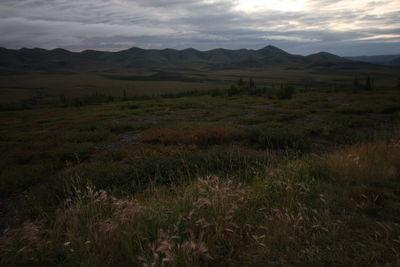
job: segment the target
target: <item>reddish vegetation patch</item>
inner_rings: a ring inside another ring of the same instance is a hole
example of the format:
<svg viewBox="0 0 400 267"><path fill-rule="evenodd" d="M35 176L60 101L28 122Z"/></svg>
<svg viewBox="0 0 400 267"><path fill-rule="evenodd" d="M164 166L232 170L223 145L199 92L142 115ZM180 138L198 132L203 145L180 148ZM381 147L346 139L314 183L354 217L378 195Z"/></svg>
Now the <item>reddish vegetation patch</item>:
<svg viewBox="0 0 400 267"><path fill-rule="evenodd" d="M139 141L146 143L155 143L167 145L172 144L185 144L208 145L213 145L220 144L229 143L235 140L240 134L240 130L236 128L232 127L210 126L204 126L191 129L167 128L153 130L144 134L140 136Z"/></svg>

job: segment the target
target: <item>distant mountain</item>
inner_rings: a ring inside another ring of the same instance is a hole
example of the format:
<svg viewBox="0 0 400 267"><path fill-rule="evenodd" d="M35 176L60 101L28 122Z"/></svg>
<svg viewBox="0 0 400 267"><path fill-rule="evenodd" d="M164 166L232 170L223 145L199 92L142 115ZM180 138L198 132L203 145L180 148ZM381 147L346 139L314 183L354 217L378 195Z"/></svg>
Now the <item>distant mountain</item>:
<svg viewBox="0 0 400 267"><path fill-rule="evenodd" d="M389 62L389 65L400 66L400 56L394 59Z"/></svg>
<svg viewBox="0 0 400 267"><path fill-rule="evenodd" d="M17 50L0 48L0 73L6 74L33 71L50 72L64 72L73 71L78 72L83 70L94 71L116 70L121 71L141 70L141 71L181 69L235 69L262 68L270 66L280 66L288 68L303 69L311 68L326 69L377 68L376 66L360 61L356 61L324 52L306 56L294 55L276 47L270 45L258 50L240 49L241 50L216 49L205 51L199 51L191 48L183 50L167 49L160 50L133 48L117 52L107 52L88 50L81 52L73 52L63 49L44 50L39 48L29 49L25 48Z"/></svg>
<svg viewBox="0 0 400 267"><path fill-rule="evenodd" d="M348 59L377 64L392 66L400 66L400 55L378 55L374 56L361 56L347 57Z"/></svg>
<svg viewBox="0 0 400 267"><path fill-rule="evenodd" d="M329 62L348 62L349 60L339 56L325 52L321 52L307 56L306 57L307 60L312 63Z"/></svg>

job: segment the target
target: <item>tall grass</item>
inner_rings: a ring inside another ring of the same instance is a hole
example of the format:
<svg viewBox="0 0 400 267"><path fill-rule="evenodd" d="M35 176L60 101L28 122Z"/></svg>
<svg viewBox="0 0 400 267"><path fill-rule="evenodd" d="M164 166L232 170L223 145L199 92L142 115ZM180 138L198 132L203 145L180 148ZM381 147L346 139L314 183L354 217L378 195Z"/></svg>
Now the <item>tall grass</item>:
<svg viewBox="0 0 400 267"><path fill-rule="evenodd" d="M228 149L216 147L216 148L204 151L196 151L188 153L184 152L178 152L168 157L155 155L147 158L143 158L139 161L135 160L131 162L118 161L105 164L101 162L87 163L80 164L69 170L51 178L44 184L35 191L35 198L38 202L38 206L53 208L58 205L59 201L71 195L72 188L71 184L79 185L83 188L87 185L95 186L96 188L122 192L136 193L150 187L156 187L162 185L169 185L184 184L199 177L210 175L218 175L222 177L236 177L236 179L243 180L249 179L254 176L263 174L268 166L274 164L277 158L273 153L257 152L238 147L233 147Z"/></svg>
<svg viewBox="0 0 400 267"><path fill-rule="evenodd" d="M337 152L331 154L324 158L321 162L322 167L327 169L331 178L344 183L387 183L391 181L394 181L400 177L400 145L392 142L376 142L374 143L365 143L345 148Z"/></svg>
<svg viewBox="0 0 400 267"><path fill-rule="evenodd" d="M352 266L379 265L392 266L400 264L400 226L395 215L384 213L374 218L365 207L363 197L355 198L354 190L361 183L372 188L378 182L397 190L400 148L395 143L373 143L344 148L324 157L298 159L270 167L267 173L255 175L252 179L240 181L213 175L207 176L179 185L166 185L148 188L130 197L116 196L94 187L73 186L73 193L48 221L31 221L18 228L5 232L0 241L1 265L70 265L93 266L166 266L287 265L325 266L329 265ZM383 203L375 203L385 210L396 210L400 202L399 195L386 195Z"/></svg>

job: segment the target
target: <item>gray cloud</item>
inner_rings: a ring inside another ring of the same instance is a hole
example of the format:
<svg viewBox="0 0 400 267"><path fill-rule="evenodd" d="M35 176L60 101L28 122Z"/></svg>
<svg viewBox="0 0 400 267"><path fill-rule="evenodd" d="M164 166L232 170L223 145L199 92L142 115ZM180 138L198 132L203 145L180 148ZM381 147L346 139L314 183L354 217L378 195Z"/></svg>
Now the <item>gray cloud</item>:
<svg viewBox="0 0 400 267"><path fill-rule="evenodd" d="M327 0L313 0L303 1L303 6L298 6L300 1L291 0L283 1L232 0L86 0L0 0L0 45L11 48L32 47L54 48L61 47L77 51L86 49L119 50L135 46L147 48L175 48L180 49L190 47L205 50L220 47L235 49L242 48L260 48L268 44L273 44L293 53L304 54L314 53L322 50L342 55L379 54L400 53L400 4L395 1Z"/></svg>

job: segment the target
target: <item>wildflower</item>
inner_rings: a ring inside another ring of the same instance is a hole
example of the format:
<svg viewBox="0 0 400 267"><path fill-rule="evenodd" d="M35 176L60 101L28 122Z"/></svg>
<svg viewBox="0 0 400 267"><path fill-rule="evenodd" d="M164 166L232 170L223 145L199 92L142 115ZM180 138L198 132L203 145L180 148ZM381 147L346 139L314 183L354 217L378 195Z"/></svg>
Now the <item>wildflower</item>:
<svg viewBox="0 0 400 267"><path fill-rule="evenodd" d="M394 145L395 146L393 147L400 148L400 138Z"/></svg>
<svg viewBox="0 0 400 267"><path fill-rule="evenodd" d="M210 200L205 198L201 198L203 199L199 199L195 204L198 208L200 208L204 206L212 206L212 204Z"/></svg>
<svg viewBox="0 0 400 267"><path fill-rule="evenodd" d="M326 203L326 201L323 194L320 194L319 196L321 201L324 203Z"/></svg>
<svg viewBox="0 0 400 267"><path fill-rule="evenodd" d="M114 222L110 219L106 219L106 220L101 221L97 223L98 228L100 232L100 233L105 234L109 233L114 231L117 227L116 223Z"/></svg>
<svg viewBox="0 0 400 267"><path fill-rule="evenodd" d="M348 154L347 158L352 161L356 163L358 165L360 157L359 156L359 155Z"/></svg>
<svg viewBox="0 0 400 267"><path fill-rule="evenodd" d="M202 218L196 221L197 226L198 225L203 229L207 228L213 225L207 221L203 218Z"/></svg>

